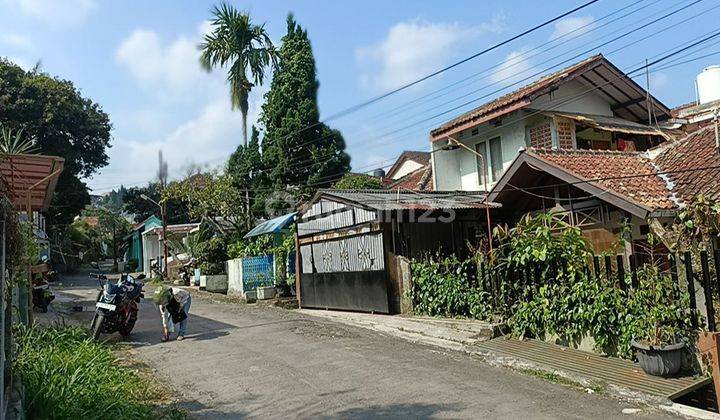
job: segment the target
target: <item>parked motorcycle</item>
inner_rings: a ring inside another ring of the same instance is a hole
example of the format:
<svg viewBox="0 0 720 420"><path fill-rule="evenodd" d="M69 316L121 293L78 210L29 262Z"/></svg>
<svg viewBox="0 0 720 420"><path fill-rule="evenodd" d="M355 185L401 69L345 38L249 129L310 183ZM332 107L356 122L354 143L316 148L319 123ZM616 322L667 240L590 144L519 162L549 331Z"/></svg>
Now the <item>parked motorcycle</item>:
<svg viewBox="0 0 720 420"><path fill-rule="evenodd" d="M91 274L91 276L96 277L100 285L100 290L97 297L95 314L90 325L90 331L93 339L97 340L102 332L107 334L118 332L124 337L130 335L137 320L139 304L144 297L143 288L144 284L141 280L146 277L142 274L135 278L128 274L122 274L120 280L115 284L108 281L106 276L102 274Z"/></svg>
<svg viewBox="0 0 720 420"><path fill-rule="evenodd" d="M191 282L191 279L194 274L194 269L195 261L194 257L187 262L182 265L179 270L179 276L180 280L179 284L185 285L186 286L190 286Z"/></svg>
<svg viewBox="0 0 720 420"><path fill-rule="evenodd" d="M32 301L33 307L39 309L42 313L47 313L49 304L54 300L55 296L50 289L47 275L54 272L50 272L45 275L39 275L33 280Z"/></svg>

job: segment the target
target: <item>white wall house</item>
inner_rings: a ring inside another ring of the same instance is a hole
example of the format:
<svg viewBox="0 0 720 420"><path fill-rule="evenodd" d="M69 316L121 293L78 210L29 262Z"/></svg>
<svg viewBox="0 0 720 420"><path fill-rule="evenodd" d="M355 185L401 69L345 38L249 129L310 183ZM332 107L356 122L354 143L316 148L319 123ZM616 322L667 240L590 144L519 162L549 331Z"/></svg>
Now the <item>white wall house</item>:
<svg viewBox="0 0 720 420"><path fill-rule="evenodd" d="M486 189L482 182L479 157L464 148L445 150L451 137L483 155L487 161L486 169L487 190L491 189L519 154L520 149L530 147L572 149L643 150L663 140L663 132L647 125L648 107L656 119L663 120L670 116L670 110L660 102L653 98L649 106L646 100L646 92L600 54L587 59L463 114L433 130L430 134L434 190L449 190L481 191Z"/></svg>

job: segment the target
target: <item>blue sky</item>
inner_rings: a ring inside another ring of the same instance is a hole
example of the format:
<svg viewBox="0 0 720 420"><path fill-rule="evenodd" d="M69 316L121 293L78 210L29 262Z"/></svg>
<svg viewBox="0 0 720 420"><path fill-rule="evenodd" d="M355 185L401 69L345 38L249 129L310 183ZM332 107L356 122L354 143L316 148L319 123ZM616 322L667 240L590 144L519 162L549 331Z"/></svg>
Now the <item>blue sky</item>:
<svg viewBox="0 0 720 420"><path fill-rule="evenodd" d="M156 174L157 150L162 149L168 161L171 177L181 177L189 164L221 165L241 141L240 114L231 110L223 72L203 73L197 64L197 46L214 2L194 1L0 0L0 54L28 68L40 60L45 71L73 81L86 95L102 105L114 124L110 165L86 182L98 193L121 185L145 185ZM249 11L257 23L263 21L276 43L284 35L286 14L291 11L309 33L318 65L320 113L326 116L391 89L504 39L581 3L577 1L538 2L534 1L311 1L232 1L240 9ZM366 171L376 166L387 166L404 149L427 150L429 128L502 93L498 89L511 90L533 78L529 76L663 14L690 4L690 0L644 0L633 6L634 1L602 0L568 18L352 115L330 122L344 133L355 170ZM720 8L717 1L704 0L675 15L593 52L602 52L624 71L635 68L643 61L702 34L719 29ZM720 63L720 56L714 56L654 72L651 76L651 91L671 108L695 99L693 77L708 64ZM250 120L256 120L264 90L261 86L251 96ZM720 43L696 50L698 55L720 51ZM429 118L470 100L477 101L435 118ZM553 50L542 52L537 46L554 39ZM447 86L472 75L476 76L447 90ZM602 17L626 6L630 7L610 17ZM426 98L422 97L445 86L445 90ZM613 23L608 22L626 13L632 14Z"/></svg>

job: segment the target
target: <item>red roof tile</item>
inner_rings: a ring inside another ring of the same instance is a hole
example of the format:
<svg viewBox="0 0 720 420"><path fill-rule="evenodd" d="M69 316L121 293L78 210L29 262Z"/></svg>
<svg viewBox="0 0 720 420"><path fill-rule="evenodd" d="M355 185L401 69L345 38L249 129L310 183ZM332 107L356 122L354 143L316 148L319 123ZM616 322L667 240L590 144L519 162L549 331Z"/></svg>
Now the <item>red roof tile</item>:
<svg viewBox="0 0 720 420"><path fill-rule="evenodd" d="M433 191L432 168L429 164L406 175L399 179L394 181L388 185L388 189L394 190L403 189L401 190L424 191Z"/></svg>
<svg viewBox="0 0 720 420"><path fill-rule="evenodd" d="M638 152L601 151L597 150L571 150L531 149L526 152L563 170L581 180L587 180L629 201L640 205L650 210L667 209L675 208L675 204L670 198L670 193L664 180L655 173L659 171L647 156Z"/></svg>
<svg viewBox="0 0 720 420"><path fill-rule="evenodd" d="M692 202L694 197L701 194L713 199L720 199L720 168L720 154L716 149L716 143L714 126L707 126L691 133L682 139L666 143L652 150L651 153L658 153L653 161L667 174L671 182L671 191L676 194L677 198L685 202Z"/></svg>

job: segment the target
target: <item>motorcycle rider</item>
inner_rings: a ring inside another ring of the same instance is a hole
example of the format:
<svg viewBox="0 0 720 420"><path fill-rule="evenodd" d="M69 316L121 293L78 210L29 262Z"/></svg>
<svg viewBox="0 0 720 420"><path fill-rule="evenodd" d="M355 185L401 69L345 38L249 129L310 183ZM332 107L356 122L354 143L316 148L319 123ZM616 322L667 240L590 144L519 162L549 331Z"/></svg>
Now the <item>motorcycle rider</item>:
<svg viewBox="0 0 720 420"><path fill-rule="evenodd" d="M163 342L169 341L170 337L170 333L174 332L174 325L179 324L177 340L182 341L187 331L188 316L192 298L188 292L180 288L170 288L165 286L161 286L155 291L154 298L154 302L158 305L161 315L163 327Z"/></svg>

